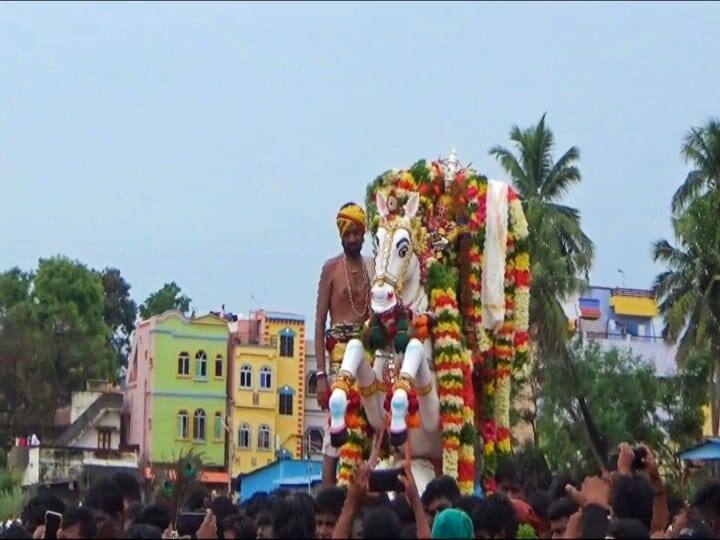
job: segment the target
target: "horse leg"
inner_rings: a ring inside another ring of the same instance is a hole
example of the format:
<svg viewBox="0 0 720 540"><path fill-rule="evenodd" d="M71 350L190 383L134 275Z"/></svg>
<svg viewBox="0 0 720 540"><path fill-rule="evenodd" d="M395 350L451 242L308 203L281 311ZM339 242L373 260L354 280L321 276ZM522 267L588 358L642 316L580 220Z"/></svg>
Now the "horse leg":
<svg viewBox="0 0 720 540"><path fill-rule="evenodd" d="M329 400L330 420L330 431L331 443L333 447L340 447L346 442L348 437L345 416L348 400L348 393L365 357L365 352L362 342L357 339L352 339L347 344L339 374L333 386L333 390Z"/></svg>
<svg viewBox="0 0 720 540"><path fill-rule="evenodd" d="M375 431L381 430L385 422L384 412L382 407L381 394L378 384L382 377L377 377L378 368L382 371L382 365L383 361L380 357L376 357L372 367L369 362L361 362L358 373L358 384L362 399L364 409L369 423Z"/></svg>
<svg viewBox="0 0 720 540"><path fill-rule="evenodd" d="M429 358L431 358L432 352L432 348L429 342L426 342L422 361L414 379L414 384L417 394L421 424L424 430L431 433L439 431L440 422L440 406L438 393L433 381L433 374L430 368Z"/></svg>
<svg viewBox="0 0 720 540"><path fill-rule="evenodd" d="M407 438L407 427L406 420L409 404L408 395L413 382L418 373L421 364L424 363L425 353L423 344L417 339L411 339L406 349L399 376L396 382L391 403L391 414L390 437L392 446L400 446L406 442Z"/></svg>

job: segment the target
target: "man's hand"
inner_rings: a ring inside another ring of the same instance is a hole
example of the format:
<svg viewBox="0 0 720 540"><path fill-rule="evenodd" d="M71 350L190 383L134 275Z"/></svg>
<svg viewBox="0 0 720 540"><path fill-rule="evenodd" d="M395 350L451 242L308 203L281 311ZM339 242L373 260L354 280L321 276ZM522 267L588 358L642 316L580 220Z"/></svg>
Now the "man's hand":
<svg viewBox="0 0 720 540"><path fill-rule="evenodd" d="M597 505L605 508L609 508L610 488L609 483L603 478L596 476L586 477L583 482L581 492L584 498L585 505Z"/></svg>
<svg viewBox="0 0 720 540"><path fill-rule="evenodd" d="M316 390L317 400L320 407L322 411L328 410L329 406L329 395L330 391L329 386L327 375L324 374L317 377L316 382L317 383Z"/></svg>
<svg viewBox="0 0 720 540"><path fill-rule="evenodd" d="M347 499L354 504L357 504L367 496L368 492L368 485L371 472L371 468L367 463L363 463L357 470L353 478L348 487Z"/></svg>
<svg viewBox="0 0 720 540"><path fill-rule="evenodd" d="M35 539L43 539L45 536L45 525L39 525L35 530L33 533L32 538Z"/></svg>
<svg viewBox="0 0 720 540"><path fill-rule="evenodd" d="M409 463L406 460L403 464L403 473L397 476L404 487L405 496L409 504L412 508L421 503L421 501L417 486Z"/></svg>
<svg viewBox="0 0 720 540"><path fill-rule="evenodd" d="M619 445L618 468L618 473L621 475L633 475L632 466L635 456L633 448L628 443L624 442Z"/></svg>
<svg viewBox="0 0 720 540"><path fill-rule="evenodd" d="M646 451L646 455L643 459L645 470L649 478L653 484L661 480L659 469L656 458L651 450L648 446L643 445Z"/></svg>
<svg viewBox="0 0 720 540"><path fill-rule="evenodd" d="M206 515L200 527L197 531L196 536L199 540L204 540L217 539L217 530L216 519L212 511L208 509L206 512Z"/></svg>
<svg viewBox="0 0 720 540"><path fill-rule="evenodd" d="M583 511L581 507L578 511L571 515L568 519L565 532L563 537L567 539L574 539L582 537L582 531Z"/></svg>

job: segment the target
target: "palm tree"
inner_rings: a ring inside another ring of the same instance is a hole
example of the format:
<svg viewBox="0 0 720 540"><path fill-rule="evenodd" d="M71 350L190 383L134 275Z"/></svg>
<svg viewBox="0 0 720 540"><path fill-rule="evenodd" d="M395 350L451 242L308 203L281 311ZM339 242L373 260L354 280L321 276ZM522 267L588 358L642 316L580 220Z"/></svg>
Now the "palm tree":
<svg viewBox="0 0 720 540"><path fill-rule="evenodd" d="M720 119L711 119L702 127L696 127L689 130L685 137L681 152L687 163L691 163L694 167L688 174L686 179L673 196L672 205L673 212L677 213L683 210L694 197L700 194L714 191L720 187Z"/></svg>
<svg viewBox="0 0 720 540"><path fill-rule="evenodd" d="M720 230L717 224L717 217L720 213L720 192L708 192L705 196L696 198L688 205L683 213L672 220L677 246L662 238L653 244L654 261L666 264L667 269L655 278L654 289L660 303L659 308L665 320L663 335L668 341L678 344L677 361L682 364L693 350L710 348L712 360L709 367L709 387L712 434L717 437L720 417Z"/></svg>
<svg viewBox="0 0 720 540"><path fill-rule="evenodd" d="M530 311L530 333L539 355L543 359L562 358L571 380L578 380L567 348L568 324L561 302L587 287L587 275L594 259L594 245L581 228L579 210L562 204L562 198L572 186L580 183L582 177L577 165L580 157L579 149L573 146L555 162L552 156L554 137L552 131L546 126L544 114L536 125L524 130L515 125L509 135L515 151L496 145L490 151L510 177L522 200L531 233L528 243L533 281L531 288ZM575 395L587 430L588 440L597 460L604 465L605 445L595 425L583 396ZM571 384L572 389L580 388L578 384Z"/></svg>

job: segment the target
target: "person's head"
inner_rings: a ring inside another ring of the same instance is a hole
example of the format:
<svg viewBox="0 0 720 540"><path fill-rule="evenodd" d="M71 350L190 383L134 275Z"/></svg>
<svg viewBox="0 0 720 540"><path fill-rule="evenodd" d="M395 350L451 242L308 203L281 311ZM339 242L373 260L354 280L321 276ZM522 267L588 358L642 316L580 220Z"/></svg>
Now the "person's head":
<svg viewBox="0 0 720 540"><path fill-rule="evenodd" d="M14 523L0 533L0 539L32 539L32 534L25 529L20 523Z"/></svg>
<svg viewBox="0 0 720 540"><path fill-rule="evenodd" d="M223 531L223 523L226 518L237 514L239 510L229 497L222 495L214 498L210 503L210 507L216 519L218 534L222 535Z"/></svg>
<svg viewBox="0 0 720 540"><path fill-rule="evenodd" d="M611 520L608 527L606 538L617 539L649 539L650 537L648 528L638 519L624 518Z"/></svg>
<svg viewBox="0 0 720 540"><path fill-rule="evenodd" d="M616 477L611 490L611 506L613 511L613 515L618 519L628 518L629 519L639 519L649 530L652 520L652 511L654 495L653 489L648 480L644 476L638 475L626 476L622 474Z"/></svg>
<svg viewBox="0 0 720 540"><path fill-rule="evenodd" d="M31 498L23 508L21 515L21 521L24 528L32 534L37 527L45 523L45 512L50 511L61 514L65 511L66 507L62 500L53 495L45 494L40 494Z"/></svg>
<svg viewBox="0 0 720 540"><path fill-rule="evenodd" d="M559 473L554 476L548 490L550 497L553 501L562 498L566 497L567 493L566 488L567 485L572 485L577 488L579 487L568 474L563 473Z"/></svg>
<svg viewBox="0 0 720 540"><path fill-rule="evenodd" d="M436 515L443 510L453 507L455 503L460 497L460 491L454 479L448 476L441 476L430 481L422 495L422 502L431 526Z"/></svg>
<svg viewBox="0 0 720 540"><path fill-rule="evenodd" d="M341 239L344 252L347 256L355 257L359 256L361 252L364 239L366 223L366 218L364 210L359 205L350 202L342 206L337 215L336 222Z"/></svg>
<svg viewBox="0 0 720 540"><path fill-rule="evenodd" d="M199 488L188 494L183 503L183 510L187 512L204 512L206 510L205 505L208 495L207 489Z"/></svg>
<svg viewBox="0 0 720 540"><path fill-rule="evenodd" d="M409 524L414 523L415 520L413 511L405 496L398 496L393 499L390 504L400 521L405 525Z"/></svg>
<svg viewBox="0 0 720 540"><path fill-rule="evenodd" d="M315 523L314 510L311 500L309 501L301 494L294 494L278 500L273 509L272 527L273 531L273 536L277 538L313 538L315 531Z"/></svg>
<svg viewBox="0 0 720 540"><path fill-rule="evenodd" d="M239 539L240 540L248 540L257 538L257 529L254 523L249 517L240 514L236 514L224 519L226 520L222 523L223 531L223 537L227 540Z"/></svg>
<svg viewBox="0 0 720 540"><path fill-rule="evenodd" d="M459 538L460 539L474 539L474 529L472 521L464 511L450 508L443 511L438 514L434 521L431 534L432 538L445 539Z"/></svg>
<svg viewBox="0 0 720 540"><path fill-rule="evenodd" d="M693 508L701 519L705 523L716 533L720 533L720 480L710 480L701 486L697 491L694 497L692 505Z"/></svg>
<svg viewBox="0 0 720 540"><path fill-rule="evenodd" d="M247 515L254 520L262 512L266 512L270 511L271 503L271 498L267 492L257 492L244 502L241 506Z"/></svg>
<svg viewBox="0 0 720 540"><path fill-rule="evenodd" d="M524 494L522 488L519 483L519 479L518 469L515 461L512 456L503 456L499 461L495 475L495 478L498 492L506 494L510 498L520 499L524 500Z"/></svg>
<svg viewBox="0 0 720 540"><path fill-rule="evenodd" d="M514 506L508 497L500 493L495 493L482 501L475 510L472 519L476 538L514 538L518 528L518 520Z"/></svg>
<svg viewBox="0 0 720 540"><path fill-rule="evenodd" d="M472 495L465 495L458 498L455 503L454 507L465 512L470 518L473 512L477 506L481 503L482 499L479 497Z"/></svg>
<svg viewBox="0 0 720 540"><path fill-rule="evenodd" d="M165 507L157 504L144 507L137 517L133 521L133 525L147 525L158 528L162 531L164 531L169 527L171 519L170 516L170 512Z"/></svg>
<svg viewBox="0 0 720 540"><path fill-rule="evenodd" d="M122 523L125 508L122 494L112 481L106 479L98 482L91 486L85 497L84 503L84 507L100 512L113 521Z"/></svg>
<svg viewBox="0 0 720 540"><path fill-rule="evenodd" d="M257 538L262 539L269 539L274 537L273 530L273 515L269 512L260 512L257 516L255 521L256 523L256 530Z"/></svg>
<svg viewBox="0 0 720 540"><path fill-rule="evenodd" d="M157 527L145 524L133 524L124 531L123 538L130 539L156 539L162 537L163 530Z"/></svg>
<svg viewBox="0 0 720 540"><path fill-rule="evenodd" d="M142 500L140 485L136 476L126 472L119 472L112 476L111 480L117 487L122 495L126 511L133 503L140 503Z"/></svg>
<svg viewBox="0 0 720 540"><path fill-rule="evenodd" d="M345 499L345 490L334 486L321 489L317 494L315 500L315 537L321 539L327 539L332 538L332 533L342 510Z"/></svg>
<svg viewBox="0 0 720 540"><path fill-rule="evenodd" d="M387 506L377 506L367 511L364 515L362 522L362 538L367 539L375 539L396 538L399 536L403 526L393 510Z"/></svg>
<svg viewBox="0 0 720 540"><path fill-rule="evenodd" d="M64 512L62 519L62 525L58 532L58 539L92 539L96 537L98 531L95 517L91 511L87 508L75 508Z"/></svg>
<svg viewBox="0 0 720 540"><path fill-rule="evenodd" d="M550 525L550 530L551 538L564 538L564 536L570 516L578 510L578 507L573 500L568 497L564 497L556 500L551 504L548 510L548 518Z"/></svg>

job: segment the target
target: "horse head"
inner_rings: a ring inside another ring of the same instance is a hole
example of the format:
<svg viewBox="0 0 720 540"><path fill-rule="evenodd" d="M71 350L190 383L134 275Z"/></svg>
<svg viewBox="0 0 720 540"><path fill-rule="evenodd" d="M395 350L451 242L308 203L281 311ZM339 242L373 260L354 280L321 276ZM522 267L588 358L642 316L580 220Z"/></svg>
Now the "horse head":
<svg viewBox="0 0 720 540"><path fill-rule="evenodd" d="M388 200L382 192L378 192L376 198L377 209L381 219L374 241L376 274L371 291L371 308L375 314L383 313L395 307L401 299L406 306L412 298L403 297L403 292L409 292L409 284L419 282L420 264L416 251L415 239L413 233L412 221L419 209L420 200L418 192L411 194L402 210L402 215L395 214L388 206Z"/></svg>

